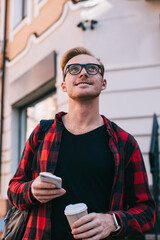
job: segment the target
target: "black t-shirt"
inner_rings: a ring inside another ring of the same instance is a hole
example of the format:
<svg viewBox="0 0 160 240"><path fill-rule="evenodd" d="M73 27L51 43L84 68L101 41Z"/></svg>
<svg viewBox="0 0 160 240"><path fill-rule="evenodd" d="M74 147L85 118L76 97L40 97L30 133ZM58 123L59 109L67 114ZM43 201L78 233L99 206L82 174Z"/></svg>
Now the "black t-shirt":
<svg viewBox="0 0 160 240"><path fill-rule="evenodd" d="M74 135L64 128L60 149L58 160L56 168L55 175L62 177L62 187L66 190L66 194L60 197L53 200L52 209L52 219L51 217L52 225L52 240L73 240L70 227L64 214L65 205L83 202L88 206L88 212L104 213L108 211L111 192L113 182L114 170L114 160L113 155L109 147L109 137L107 133L105 125L104 125L87 133L79 135Z"/></svg>

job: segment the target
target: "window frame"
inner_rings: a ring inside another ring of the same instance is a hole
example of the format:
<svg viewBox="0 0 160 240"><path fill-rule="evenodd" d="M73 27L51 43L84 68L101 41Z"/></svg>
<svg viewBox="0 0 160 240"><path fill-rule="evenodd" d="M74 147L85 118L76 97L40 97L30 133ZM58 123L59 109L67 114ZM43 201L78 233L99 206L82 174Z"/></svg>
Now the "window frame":
<svg viewBox="0 0 160 240"><path fill-rule="evenodd" d="M38 0L34 0L34 17L37 18L39 16L40 10L48 1L49 0L41 0L39 3Z"/></svg>
<svg viewBox="0 0 160 240"><path fill-rule="evenodd" d="M26 0L21 0L23 1L22 4L22 10L23 8L22 12L23 12L22 16L22 20L15 26L14 25L14 0L10 0L10 16L9 33L10 33L9 36L9 41L12 42L13 42L14 38L17 33L18 32L26 25L27 25L31 24L32 20L32 0L27 0L26 3L27 4L26 6L27 12L25 16L25 5L24 1Z"/></svg>

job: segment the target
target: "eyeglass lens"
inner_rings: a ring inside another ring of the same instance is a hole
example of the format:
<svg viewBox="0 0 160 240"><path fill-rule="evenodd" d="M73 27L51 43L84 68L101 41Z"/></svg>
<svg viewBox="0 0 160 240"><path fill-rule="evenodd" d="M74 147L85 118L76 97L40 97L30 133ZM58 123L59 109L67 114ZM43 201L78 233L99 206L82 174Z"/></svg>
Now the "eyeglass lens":
<svg viewBox="0 0 160 240"><path fill-rule="evenodd" d="M94 75L98 73L99 69L99 66L95 64L87 64L83 65L77 64L73 64L68 67L68 72L69 70L70 74L74 75L79 74L82 70L83 66L84 67L88 74Z"/></svg>

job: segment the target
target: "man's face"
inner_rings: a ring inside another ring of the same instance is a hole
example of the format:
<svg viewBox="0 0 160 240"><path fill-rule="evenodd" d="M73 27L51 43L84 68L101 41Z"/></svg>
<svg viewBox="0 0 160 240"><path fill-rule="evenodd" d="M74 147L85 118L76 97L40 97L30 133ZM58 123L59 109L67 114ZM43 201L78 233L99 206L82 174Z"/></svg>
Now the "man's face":
<svg viewBox="0 0 160 240"><path fill-rule="evenodd" d="M73 99L90 99L95 98L99 96L100 92L106 88L106 80L104 79L103 78L101 74L101 70L95 75L88 74L85 68L82 68L81 72L76 75L72 75L68 70L65 77L65 79L61 84L63 92L67 92L68 96ZM97 59L91 56L82 54L74 57L68 61L65 67L64 72L68 65L77 63L80 64L85 64L92 63L100 65Z"/></svg>

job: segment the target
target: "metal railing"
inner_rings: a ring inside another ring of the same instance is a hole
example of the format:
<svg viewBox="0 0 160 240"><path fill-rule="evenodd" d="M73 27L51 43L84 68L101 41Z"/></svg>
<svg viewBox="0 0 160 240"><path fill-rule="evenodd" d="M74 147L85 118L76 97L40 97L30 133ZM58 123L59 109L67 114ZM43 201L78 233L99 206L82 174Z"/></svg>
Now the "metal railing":
<svg viewBox="0 0 160 240"><path fill-rule="evenodd" d="M157 116L155 113L153 116L153 124L152 133L150 150L149 154L150 168L151 168L150 170L152 174L153 182L153 193L154 199L156 203L156 213L155 218L156 216L155 229L155 240L159 239L158 238L158 217L159 199L159 139L158 130L159 126L158 123Z"/></svg>

